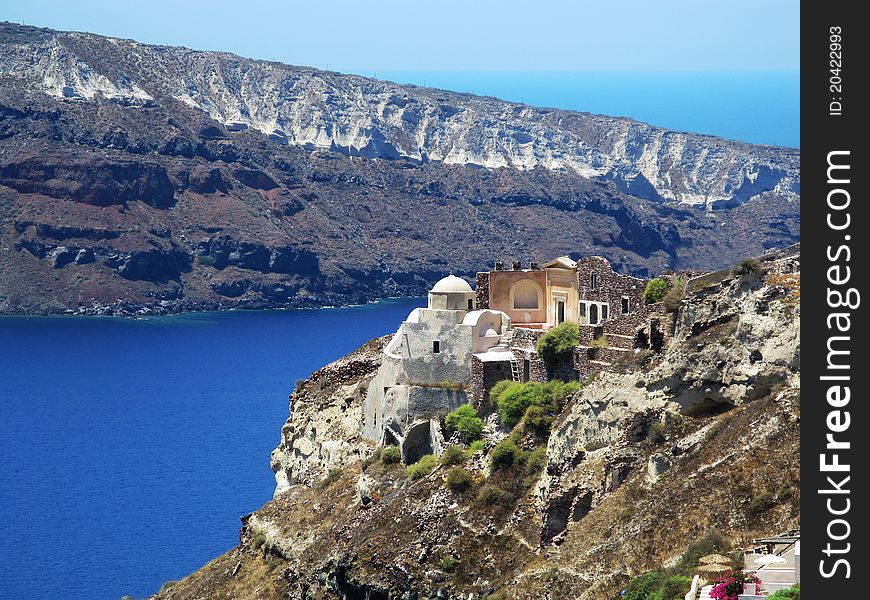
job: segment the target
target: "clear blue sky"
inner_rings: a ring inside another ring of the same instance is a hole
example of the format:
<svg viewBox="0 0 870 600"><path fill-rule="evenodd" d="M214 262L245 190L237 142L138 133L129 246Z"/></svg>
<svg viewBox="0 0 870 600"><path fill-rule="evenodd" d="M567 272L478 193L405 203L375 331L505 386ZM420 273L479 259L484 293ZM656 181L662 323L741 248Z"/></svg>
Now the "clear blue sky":
<svg viewBox="0 0 870 600"><path fill-rule="evenodd" d="M338 0L288 1L247 0L243 2L188 0L148 0L144 2L77 0L4 0L0 9L0 19L66 30L86 31L147 42L229 51L248 57L368 74L380 70L768 70L791 70L799 67L799 2L795 0L587 0L539 1L441 0L437 2Z"/></svg>

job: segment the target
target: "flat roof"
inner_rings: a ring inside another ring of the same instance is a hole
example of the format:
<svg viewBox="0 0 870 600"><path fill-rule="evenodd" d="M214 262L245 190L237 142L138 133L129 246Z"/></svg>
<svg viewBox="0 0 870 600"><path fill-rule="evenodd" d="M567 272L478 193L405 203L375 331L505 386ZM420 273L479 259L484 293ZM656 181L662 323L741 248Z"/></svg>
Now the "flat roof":
<svg viewBox="0 0 870 600"><path fill-rule="evenodd" d="M512 352L508 351L498 351L492 352L476 353L473 355L483 362L508 362L515 358Z"/></svg>

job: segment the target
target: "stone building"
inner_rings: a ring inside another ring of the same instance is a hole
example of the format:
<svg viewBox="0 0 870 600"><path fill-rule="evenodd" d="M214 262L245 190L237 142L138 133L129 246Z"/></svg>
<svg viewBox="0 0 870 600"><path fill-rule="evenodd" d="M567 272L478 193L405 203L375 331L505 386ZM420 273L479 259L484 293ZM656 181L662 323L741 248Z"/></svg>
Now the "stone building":
<svg viewBox="0 0 870 600"><path fill-rule="evenodd" d="M477 305L506 313L513 320L514 328L507 342L512 358L508 364L478 363L472 357L472 369L476 376L471 388L474 395L485 396L493 380L498 380L505 371L516 381L582 378L597 370L605 370L637 346L648 344L638 338L638 330L648 326L654 310L643 302L643 294L647 280L617 273L604 257L592 256L575 261L567 257L560 257L543 264L532 263L526 268L516 261L506 270L504 263L497 263L494 270L477 274ZM577 323L579 331L579 345L571 360L548 370L536 353L537 340L547 331L565 321Z"/></svg>
<svg viewBox="0 0 870 600"><path fill-rule="evenodd" d="M499 262L493 271L477 273L477 288L475 292L466 281L451 275L441 280L430 290L427 307L413 310L384 349L382 364L367 391L361 428L363 436L375 442L400 446L405 463L413 463L424 454L440 452L443 441L440 424L443 416L467 402L478 403L484 401L495 382L508 379L520 382L583 378L596 370L606 370L638 347L650 345L642 336L656 330L656 313L642 301L646 280L616 273L604 257L586 257L577 261L561 256L542 265L532 263L526 268L514 262L508 270ZM562 364L545 365L536 352L537 340L549 330L565 321L577 323L580 334L578 347Z"/></svg>
<svg viewBox="0 0 870 600"><path fill-rule="evenodd" d="M451 275L436 283L429 293L427 307L414 309L400 326L384 350L381 366L368 388L363 413L362 436L375 442L400 446L405 463L413 463L423 455L439 452L443 441L440 428L440 419L449 412L468 402L468 388L471 382L471 364L473 355L483 356L506 351L498 346L511 325L509 317L500 311L476 308L476 297L469 284L460 278Z"/></svg>
<svg viewBox="0 0 870 600"><path fill-rule="evenodd" d="M643 294L647 280L616 273L604 257L593 256L574 261L567 257L560 257L542 265L535 263L524 269L516 262L511 270L506 270L503 263L497 263L493 271L477 273L477 306L503 311L520 327L546 330L567 320L582 325L599 325L609 321L619 320L625 323L628 316L646 315L648 311L643 301Z"/></svg>

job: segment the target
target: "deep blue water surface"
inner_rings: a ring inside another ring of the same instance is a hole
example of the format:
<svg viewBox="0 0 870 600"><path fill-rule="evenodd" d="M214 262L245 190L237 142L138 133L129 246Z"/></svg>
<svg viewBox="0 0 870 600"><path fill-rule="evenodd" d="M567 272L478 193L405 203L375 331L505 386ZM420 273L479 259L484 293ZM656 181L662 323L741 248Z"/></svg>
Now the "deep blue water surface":
<svg viewBox="0 0 870 600"><path fill-rule="evenodd" d="M140 320L78 317L0 318L0 598L14 600L61 598L72 600L119 599L124 593L139 597L155 592L166 579L179 579L238 543L239 516L268 502L275 485L268 461L288 412L288 397L296 380L374 337L392 332L420 300L398 300L352 308L296 311L205 313Z"/></svg>
<svg viewBox="0 0 870 600"><path fill-rule="evenodd" d="M800 147L799 112L799 71L760 71L711 71L707 72L667 71L556 72L552 71L521 72L433 71L393 71L363 72L359 74L395 81L494 96L504 99L533 105L628 117L670 129L710 134L753 143Z"/></svg>

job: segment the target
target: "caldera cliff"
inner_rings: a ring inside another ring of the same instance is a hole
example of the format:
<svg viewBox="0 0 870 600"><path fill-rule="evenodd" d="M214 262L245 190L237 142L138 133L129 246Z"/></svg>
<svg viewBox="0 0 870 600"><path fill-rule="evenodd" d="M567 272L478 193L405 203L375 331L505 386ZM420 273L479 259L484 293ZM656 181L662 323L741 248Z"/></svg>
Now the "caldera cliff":
<svg viewBox="0 0 870 600"><path fill-rule="evenodd" d="M431 464L405 469L396 455L360 437L366 388L377 370L387 338L376 339L298 384L291 398L291 411L271 460L278 485L274 499L243 520L238 546L181 581L167 584L154 600L208 598L395 599L610 599L639 573L678 563L688 548L713 535L733 549L752 539L793 528L799 520L800 256L797 249L757 262L752 260L695 281L667 312L666 342L660 351L642 350L581 382L549 421L532 422L530 412L514 427L505 426L491 402L476 406L484 422L482 442L469 447L460 437Z"/></svg>
<svg viewBox="0 0 870 600"><path fill-rule="evenodd" d="M499 259L538 259L570 253L604 255L622 272L644 275L676 268L717 268L799 240L799 151L665 130L628 119L528 106L501 100L238 57L231 54L142 44L134 41L0 23L0 313L156 314L201 309L327 306L362 302L390 296L420 295L451 269L463 275Z"/></svg>

